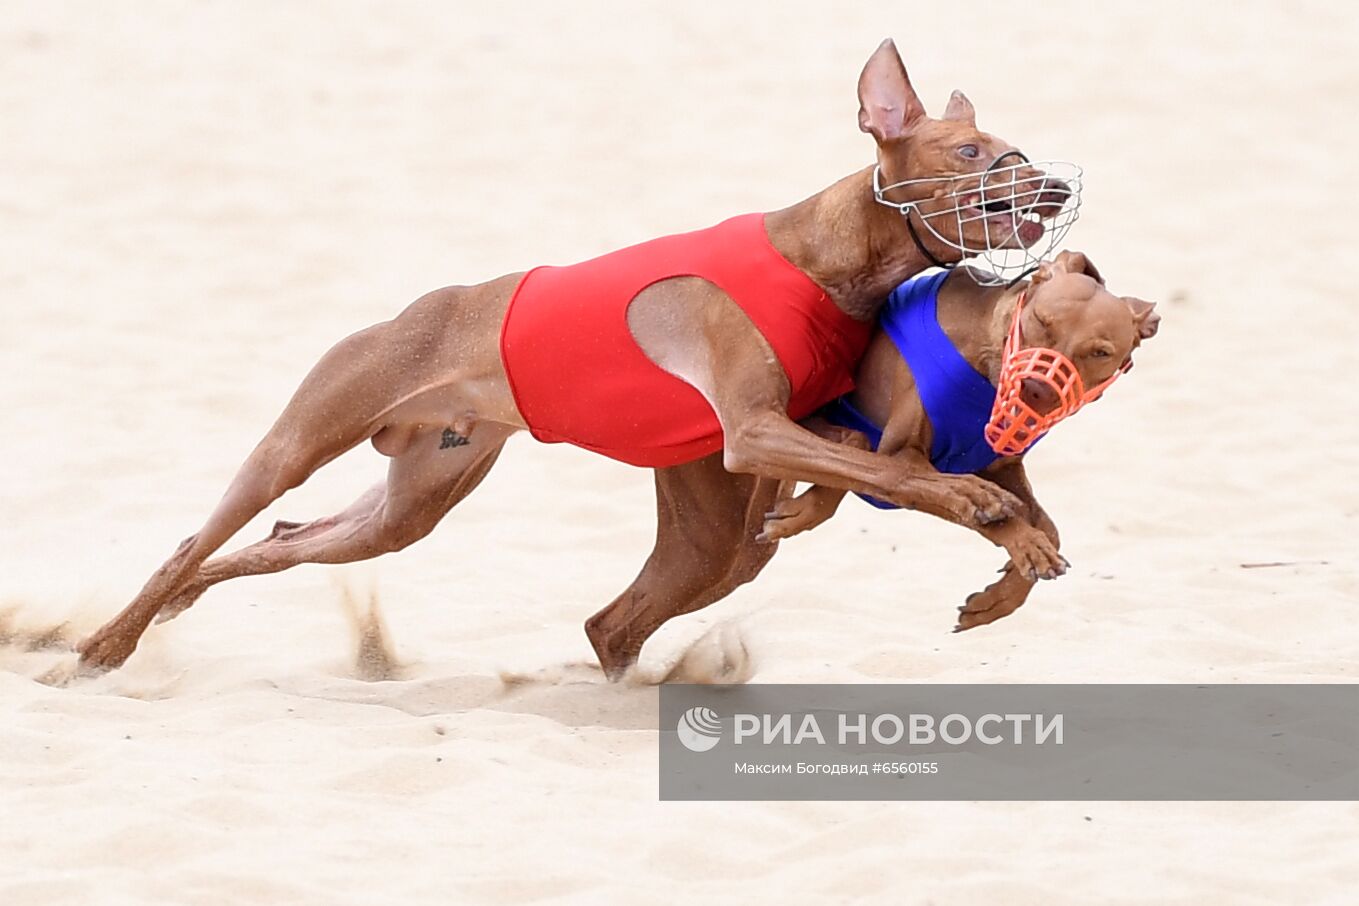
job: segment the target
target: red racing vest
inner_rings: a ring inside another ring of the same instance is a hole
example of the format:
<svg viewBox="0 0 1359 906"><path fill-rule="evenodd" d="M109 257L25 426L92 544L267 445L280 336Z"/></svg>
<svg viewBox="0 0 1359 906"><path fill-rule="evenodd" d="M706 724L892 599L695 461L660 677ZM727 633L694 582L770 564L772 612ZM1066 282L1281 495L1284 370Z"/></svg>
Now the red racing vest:
<svg viewBox="0 0 1359 906"><path fill-rule="evenodd" d="M723 448L722 432L716 414L698 390L649 361L631 336L625 319L633 297L650 285L672 277L696 276L715 284L738 304L773 349L792 387L787 414L797 420L853 388L855 368L866 347L874 324L855 320L838 308L822 289L774 248L764 227L764 214L747 214L703 230L656 239L574 265L538 267L524 274L511 299L500 334L501 357L519 410L534 437L543 442L566 442L636 466L665 467L696 460Z"/></svg>

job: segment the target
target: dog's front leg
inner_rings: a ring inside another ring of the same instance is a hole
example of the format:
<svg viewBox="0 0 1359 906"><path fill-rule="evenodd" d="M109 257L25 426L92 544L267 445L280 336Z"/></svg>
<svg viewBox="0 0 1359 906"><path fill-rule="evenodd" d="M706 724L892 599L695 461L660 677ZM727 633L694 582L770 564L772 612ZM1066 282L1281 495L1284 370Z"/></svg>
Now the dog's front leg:
<svg viewBox="0 0 1359 906"><path fill-rule="evenodd" d="M979 528L981 534L1010 553L1010 559L1003 568L1001 578L983 590L970 596L960 610L956 632L991 623L1012 613L1025 603L1030 592L1040 578L1051 579L1064 574L1069 564L1059 552L1060 538L1056 526L1035 498L1021 461L1015 460L993 467L982 475L1016 495L1024 505L1024 515L997 525Z"/></svg>
<svg viewBox="0 0 1359 906"><path fill-rule="evenodd" d="M781 498L765 516L763 528L756 540L771 541L785 539L812 529L833 517L848 491L814 484L800 495ZM834 425L819 416L802 420L801 424L818 435L832 441L865 451L872 451L872 442L861 432Z"/></svg>
<svg viewBox="0 0 1359 906"><path fill-rule="evenodd" d="M737 304L717 287L697 277L678 277L656 283L639 293L627 310L628 325L636 343L653 363L696 388L714 409L723 433L723 462L727 471L783 481L801 481L867 494L901 506L933 513L973 528L1004 520L1019 511L1019 502L1005 489L971 475L943 475L912 470L893 458L856 449L817 436L787 417L791 388L772 348Z"/></svg>
<svg viewBox="0 0 1359 906"><path fill-rule="evenodd" d="M783 480L802 481L876 497L907 509L920 510L974 530L1009 519L1020 512L1019 501L1001 487L971 475L942 474L932 468L914 468L900 457L871 453L823 439L788 419L781 411L765 409L722 420L726 439L724 458L727 470Z"/></svg>

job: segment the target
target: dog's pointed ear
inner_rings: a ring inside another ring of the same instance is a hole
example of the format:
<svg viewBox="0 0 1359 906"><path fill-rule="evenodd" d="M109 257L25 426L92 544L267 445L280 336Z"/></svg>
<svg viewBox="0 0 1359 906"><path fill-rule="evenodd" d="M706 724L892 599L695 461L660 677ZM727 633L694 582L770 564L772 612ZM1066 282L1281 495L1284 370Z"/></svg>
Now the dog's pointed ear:
<svg viewBox="0 0 1359 906"><path fill-rule="evenodd" d="M954 90L951 95L942 119L967 123L972 126L976 126L976 116L975 109L970 101L961 90Z"/></svg>
<svg viewBox="0 0 1359 906"><path fill-rule="evenodd" d="M1058 254L1054 260L1054 264L1060 269L1073 274L1083 274L1090 277L1101 285L1105 284L1103 277L1093 263L1082 252L1068 251L1064 250Z"/></svg>
<svg viewBox="0 0 1359 906"><path fill-rule="evenodd" d="M1030 283L1032 287L1052 279L1056 269L1055 262L1041 262L1030 278Z"/></svg>
<svg viewBox="0 0 1359 906"><path fill-rule="evenodd" d="M1135 324L1138 330L1139 338L1143 340L1156 336L1161 318L1159 314L1155 313L1155 304L1133 297L1123 297L1131 310Z"/></svg>
<svg viewBox="0 0 1359 906"><path fill-rule="evenodd" d="M906 71L892 39L884 40L865 65L858 82L858 95L860 103L859 122L862 131L872 134L879 145L896 140L906 133L915 122L925 116L925 110L909 81Z"/></svg>

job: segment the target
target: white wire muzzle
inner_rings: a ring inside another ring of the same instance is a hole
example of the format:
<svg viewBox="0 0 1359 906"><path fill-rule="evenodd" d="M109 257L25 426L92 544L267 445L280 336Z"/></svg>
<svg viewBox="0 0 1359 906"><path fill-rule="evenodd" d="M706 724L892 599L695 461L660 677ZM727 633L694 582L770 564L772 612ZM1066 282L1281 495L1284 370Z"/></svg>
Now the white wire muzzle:
<svg viewBox="0 0 1359 906"><path fill-rule="evenodd" d="M1080 214L1082 168L1066 161L1023 161L1019 164L990 167L982 172L903 180L883 187L880 165L873 170L873 189L876 202L897 209L906 220L915 241L932 261L936 257L925 248L914 226L917 222L938 242L960 253L961 261L943 265L949 268L970 259L982 259L991 273L970 267L967 272L981 285L1004 285L1023 276L1054 255L1063 239ZM885 194L906 188L930 193L925 197L899 202L888 199ZM1013 151L999 159L1022 154ZM950 227L955 236L945 234Z"/></svg>

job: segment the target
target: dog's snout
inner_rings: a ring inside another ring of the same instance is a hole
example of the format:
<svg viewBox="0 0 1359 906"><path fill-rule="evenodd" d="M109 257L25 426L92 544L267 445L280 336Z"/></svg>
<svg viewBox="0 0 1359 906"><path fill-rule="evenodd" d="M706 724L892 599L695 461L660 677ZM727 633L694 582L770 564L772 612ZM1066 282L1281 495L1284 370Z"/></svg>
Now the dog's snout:
<svg viewBox="0 0 1359 906"><path fill-rule="evenodd" d="M1052 176L1044 175L1038 178L1032 191L1037 193L1035 208L1038 214L1045 218L1055 216L1064 207L1074 194L1072 187L1068 182Z"/></svg>
<svg viewBox="0 0 1359 906"><path fill-rule="evenodd" d="M1060 400L1056 391L1048 384L1034 378L1024 378L1021 383L1020 396L1024 403L1041 415L1049 414L1059 406Z"/></svg>
<svg viewBox="0 0 1359 906"><path fill-rule="evenodd" d="M1025 212L1034 213L1045 219L1056 217L1075 195L1075 190L1070 182L1037 168L1025 167L1019 169L983 173L977 183L982 207L991 213L1000 213L1014 208Z"/></svg>

